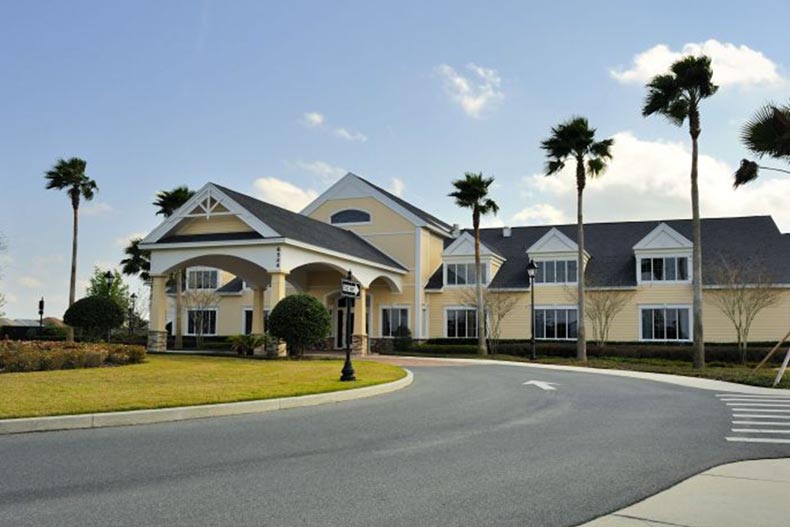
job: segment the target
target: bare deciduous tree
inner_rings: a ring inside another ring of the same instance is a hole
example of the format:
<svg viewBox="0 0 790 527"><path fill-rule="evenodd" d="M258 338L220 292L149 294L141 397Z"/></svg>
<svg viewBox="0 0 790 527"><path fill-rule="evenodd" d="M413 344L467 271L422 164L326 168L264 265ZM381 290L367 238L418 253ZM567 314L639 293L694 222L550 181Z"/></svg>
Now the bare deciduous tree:
<svg viewBox="0 0 790 527"><path fill-rule="evenodd" d="M635 290L618 287L602 288L592 285L585 290L585 315L592 325L593 338L599 348L603 348L608 343L611 326L614 319L624 308L635 294ZM577 290L572 288L567 288L566 293L571 301L577 302ZM588 283L592 280L588 279Z"/></svg>
<svg viewBox="0 0 790 527"><path fill-rule="evenodd" d="M519 298L518 294L503 291L499 292L484 288L483 291L483 305L487 320L488 338L490 346L495 353L497 353L501 334L501 324L503 320L513 309L517 305ZM474 307L478 306L477 295L475 288L470 287L460 289L459 293L461 301L466 306Z"/></svg>
<svg viewBox="0 0 790 527"><path fill-rule="evenodd" d="M721 288L710 292L711 300L733 325L742 362L746 362L749 334L753 323L757 315L764 309L777 303L780 296L780 290L775 287L770 273L766 272L756 259L742 259L732 258L726 259L722 257L714 270L715 281Z"/></svg>
<svg viewBox="0 0 790 527"><path fill-rule="evenodd" d="M194 334L196 339L196 347L201 348L203 344L203 338L209 328L211 308L215 308L219 302L219 298L214 290L204 289L196 289L194 290L189 290L184 297L185 301L185 305L188 313L188 322L192 325Z"/></svg>

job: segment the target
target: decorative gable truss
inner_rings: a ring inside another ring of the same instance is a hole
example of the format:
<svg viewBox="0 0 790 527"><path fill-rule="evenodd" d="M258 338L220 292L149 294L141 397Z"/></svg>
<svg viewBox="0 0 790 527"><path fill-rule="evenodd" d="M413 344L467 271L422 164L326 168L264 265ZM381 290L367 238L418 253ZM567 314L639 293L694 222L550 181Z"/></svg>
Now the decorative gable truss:
<svg viewBox="0 0 790 527"><path fill-rule="evenodd" d="M447 264L474 263L474 235L465 230L461 235L452 242L442 253L443 269L443 283L448 285L447 276ZM480 249L481 264L485 267L485 271L488 281L492 280L496 272L506 260L505 258L491 249L481 242Z"/></svg>
<svg viewBox="0 0 790 527"><path fill-rule="evenodd" d="M635 271L638 285L644 282L681 283L690 282L693 242L662 221L660 224L633 246L636 267ZM656 270L657 265L661 267L660 273ZM666 272L665 268L671 268L670 272Z"/></svg>
<svg viewBox="0 0 790 527"><path fill-rule="evenodd" d="M212 232L216 233L223 232L254 231L258 233L265 238L277 238L281 235L247 210L212 184L208 183L201 189L171 216L164 221L143 240L144 244L156 243L165 237L181 234L199 221L212 221L217 225Z"/></svg>
<svg viewBox="0 0 790 527"><path fill-rule="evenodd" d="M538 240L526 250L529 257L535 260L547 260L569 258L574 258L578 251L578 244L571 239L556 228L552 228ZM590 256L585 250L585 263L589 260Z"/></svg>

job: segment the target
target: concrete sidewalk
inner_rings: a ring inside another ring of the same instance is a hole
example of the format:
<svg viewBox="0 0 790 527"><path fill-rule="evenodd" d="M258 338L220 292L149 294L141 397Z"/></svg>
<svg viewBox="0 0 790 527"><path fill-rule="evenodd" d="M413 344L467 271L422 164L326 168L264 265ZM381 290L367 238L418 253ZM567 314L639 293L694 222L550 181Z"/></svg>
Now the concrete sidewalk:
<svg viewBox="0 0 790 527"><path fill-rule="evenodd" d="M690 478L667 490L621 510L587 523L580 527L785 527L790 526L790 458L739 462L720 466Z"/></svg>

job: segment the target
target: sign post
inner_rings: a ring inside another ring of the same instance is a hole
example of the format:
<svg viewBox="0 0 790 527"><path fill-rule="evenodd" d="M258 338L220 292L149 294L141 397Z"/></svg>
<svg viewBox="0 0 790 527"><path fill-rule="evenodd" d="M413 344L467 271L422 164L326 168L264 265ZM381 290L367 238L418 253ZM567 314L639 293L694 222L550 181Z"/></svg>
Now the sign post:
<svg viewBox="0 0 790 527"><path fill-rule="evenodd" d="M351 334L353 330L353 326L351 322L351 309L354 305L355 299L360 297L361 285L353 279L351 271L349 270L346 278L341 280L341 294L346 300L346 315L345 346L346 356L340 380L344 382L356 380L355 373L351 360Z"/></svg>

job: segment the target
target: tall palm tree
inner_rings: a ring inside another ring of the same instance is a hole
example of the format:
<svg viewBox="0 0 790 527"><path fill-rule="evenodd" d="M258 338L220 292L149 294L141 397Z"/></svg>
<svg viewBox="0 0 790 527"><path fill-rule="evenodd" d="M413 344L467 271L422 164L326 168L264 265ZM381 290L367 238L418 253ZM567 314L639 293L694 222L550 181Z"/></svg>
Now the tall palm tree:
<svg viewBox="0 0 790 527"><path fill-rule="evenodd" d="M577 360L587 361L585 319L584 255L585 251L583 213L583 192L586 185L587 175L595 177L603 173L612 156L610 151L614 141L610 138L598 141L595 140L596 129L590 127L587 119L583 117L574 117L552 128L550 137L541 142L541 147L547 154L546 175L556 174L564 168L567 161L571 160L576 162L577 210L577 281L578 293L577 322Z"/></svg>
<svg viewBox="0 0 790 527"><path fill-rule="evenodd" d="M699 109L702 101L716 93L718 87L712 81L711 58L704 56L687 56L676 61L670 68L669 73L656 76L647 85L648 91L642 111L644 117L656 114L663 115L676 125L681 127L687 119L692 143L692 153L690 178L691 184L693 250L693 263L694 365L695 369L702 369L705 364L705 358L702 316L702 267L701 226L699 208L698 173L698 140L701 130Z"/></svg>
<svg viewBox="0 0 790 527"><path fill-rule="evenodd" d="M744 125L741 137L743 144L752 152L760 158L767 156L774 159L790 162L790 104L781 107L775 104L768 104L758 110L754 116ZM762 166L753 161L743 159L739 168L736 172L734 184L736 188L757 178L760 170L769 170L790 173L789 170L771 167Z"/></svg>
<svg viewBox="0 0 790 527"><path fill-rule="evenodd" d="M193 196L196 192L183 185L168 191L161 191L157 193L156 199L152 204L158 208L156 215L162 215L166 218L171 216ZM176 349L183 349L183 333L182 322L184 269L177 271L175 278L176 286L176 312L174 324L175 326L175 340L174 345Z"/></svg>
<svg viewBox="0 0 790 527"><path fill-rule="evenodd" d="M481 216L491 213L496 214L499 208L496 202L488 197L489 188L495 178L485 178L482 173L476 173L466 172L463 179L459 179L452 182L456 190L448 195L454 198L457 205L464 208L472 209L472 216L474 235L475 261L476 277L475 281L477 304L477 315L478 353L485 356L487 352L485 334L485 317L482 284L483 273L480 258L480 222Z"/></svg>
<svg viewBox="0 0 790 527"><path fill-rule="evenodd" d="M69 296L69 307L74 303L76 290L76 275L78 244L78 212L81 200L91 201L98 190L97 183L86 175L86 161L79 158L72 158L68 160L59 159L53 168L45 173L46 189L66 190L71 202L73 215L72 255L71 262ZM73 329L69 328L67 338L69 342L73 342Z"/></svg>
<svg viewBox="0 0 790 527"><path fill-rule="evenodd" d="M124 251L126 257L121 260L122 272L127 275L132 276L139 276L142 280L147 282L150 278L150 251L143 251L139 246L143 239L138 237L131 240Z"/></svg>

